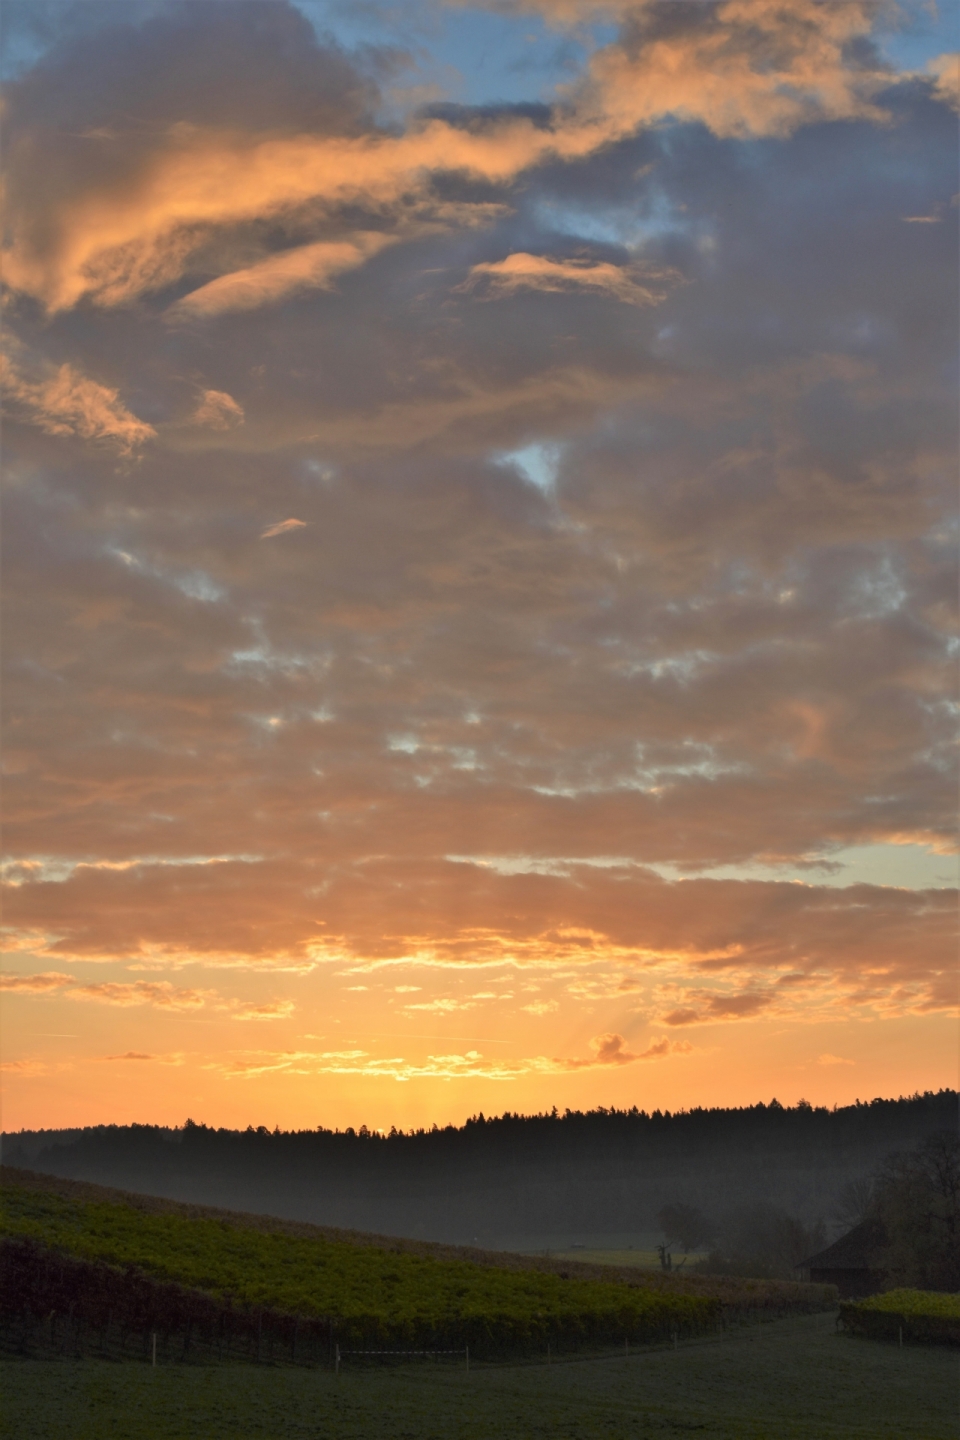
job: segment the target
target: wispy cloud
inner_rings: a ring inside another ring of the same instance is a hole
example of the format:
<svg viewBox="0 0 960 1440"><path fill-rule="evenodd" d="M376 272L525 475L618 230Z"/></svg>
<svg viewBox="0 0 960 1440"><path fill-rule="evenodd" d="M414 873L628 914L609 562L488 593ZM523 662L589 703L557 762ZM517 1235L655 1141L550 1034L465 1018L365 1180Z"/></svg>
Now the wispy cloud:
<svg viewBox="0 0 960 1440"><path fill-rule="evenodd" d="M292 517L270 525L261 532L260 539L272 538L305 527L308 522Z"/></svg>
<svg viewBox="0 0 960 1440"><path fill-rule="evenodd" d="M228 312L246 310L278 302L300 290L329 287L336 276L361 265L372 255L398 238L380 232L371 232L342 241L318 242L273 255L253 266L224 275L185 296L172 307L169 313L170 319L207 318Z"/></svg>
<svg viewBox="0 0 960 1440"><path fill-rule="evenodd" d="M251 1021L285 1019L296 1009L295 1002L289 999L262 1002L225 999L212 989L179 987L168 981L106 981L83 984L71 975L57 971L29 975L0 974L0 990L47 996L59 995L72 1000L95 1002L122 1007L145 1005L173 1011L186 1011L206 1008L225 1013L234 1021Z"/></svg>
<svg viewBox="0 0 960 1440"><path fill-rule="evenodd" d="M261 1021L283 1019L288 1018L296 1008L295 1004L291 999L261 1003L249 1002L237 1003L231 1007L231 1019L238 1021Z"/></svg>
<svg viewBox="0 0 960 1440"><path fill-rule="evenodd" d="M402 1008L407 1011L416 1011L440 1013L453 1013L476 1008L477 1001L469 998L459 999L452 997L438 997L432 1000L420 1002L406 1002Z"/></svg>
<svg viewBox="0 0 960 1440"><path fill-rule="evenodd" d="M402 1082L417 1079L479 1079L501 1081L515 1080L528 1075L561 1074L577 1070L627 1065L637 1062L691 1053L693 1048L689 1043L662 1038L638 1053L631 1051L621 1035L607 1034L591 1040L592 1057L583 1059L563 1059L534 1056L511 1061L488 1060L477 1049L459 1053L428 1055L423 1061L412 1061L402 1057L376 1057L361 1049L326 1052L292 1051L251 1051L236 1053L227 1059L207 1061L207 1066L237 1078L252 1078L269 1073L284 1073L293 1075L334 1074L387 1078Z"/></svg>

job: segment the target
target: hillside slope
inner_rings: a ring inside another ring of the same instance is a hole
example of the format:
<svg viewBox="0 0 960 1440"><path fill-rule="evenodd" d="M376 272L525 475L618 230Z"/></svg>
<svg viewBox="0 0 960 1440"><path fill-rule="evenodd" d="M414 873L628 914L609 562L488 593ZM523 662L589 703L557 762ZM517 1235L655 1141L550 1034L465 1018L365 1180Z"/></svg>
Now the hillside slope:
<svg viewBox="0 0 960 1440"><path fill-rule="evenodd" d="M402 1242L150 1199L6 1169L0 1179L0 1342L7 1353L142 1355L160 1339L163 1358L205 1358L278 1359L293 1363L337 1363L341 1347L361 1351L437 1349L493 1358L553 1348L567 1350L654 1341L713 1331L736 1309L775 1314L827 1308L835 1302L832 1287L715 1281L701 1277L618 1275L608 1267L573 1267Z"/></svg>

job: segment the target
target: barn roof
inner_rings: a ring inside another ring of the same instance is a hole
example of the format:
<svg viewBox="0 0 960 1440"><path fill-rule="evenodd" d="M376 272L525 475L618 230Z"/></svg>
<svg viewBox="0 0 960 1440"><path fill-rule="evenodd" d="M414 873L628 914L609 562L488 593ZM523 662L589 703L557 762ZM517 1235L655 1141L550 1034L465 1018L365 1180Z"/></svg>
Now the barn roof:
<svg viewBox="0 0 960 1440"><path fill-rule="evenodd" d="M882 1268L881 1254L887 1243L887 1236L881 1221L874 1219L867 1219L822 1251L802 1261L803 1268L834 1270L858 1270Z"/></svg>

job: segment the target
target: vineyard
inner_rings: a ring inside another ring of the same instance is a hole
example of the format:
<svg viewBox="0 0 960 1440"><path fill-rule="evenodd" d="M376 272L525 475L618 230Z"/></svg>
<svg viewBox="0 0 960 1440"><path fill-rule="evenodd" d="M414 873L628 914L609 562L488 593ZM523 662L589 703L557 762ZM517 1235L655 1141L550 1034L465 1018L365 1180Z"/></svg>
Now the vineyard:
<svg viewBox="0 0 960 1440"><path fill-rule="evenodd" d="M0 1199L4 1325L19 1318L23 1333L47 1325L49 1343L70 1347L86 1328L123 1346L146 1347L147 1337L159 1333L163 1354L175 1336L178 1359L199 1351L317 1362L328 1357L335 1347L469 1348L476 1357L522 1353L552 1344L559 1350L654 1340L715 1326L722 1306L714 1296L669 1293L646 1286L572 1278L531 1270L509 1270L379 1248L245 1228L212 1218L150 1213L123 1204L89 1203L27 1188L4 1187Z"/></svg>
<svg viewBox="0 0 960 1440"><path fill-rule="evenodd" d="M960 1344L960 1295L907 1289L897 1289L856 1302L842 1302L840 1306L841 1319L846 1328L853 1332L876 1338L896 1340L904 1338L915 1341Z"/></svg>

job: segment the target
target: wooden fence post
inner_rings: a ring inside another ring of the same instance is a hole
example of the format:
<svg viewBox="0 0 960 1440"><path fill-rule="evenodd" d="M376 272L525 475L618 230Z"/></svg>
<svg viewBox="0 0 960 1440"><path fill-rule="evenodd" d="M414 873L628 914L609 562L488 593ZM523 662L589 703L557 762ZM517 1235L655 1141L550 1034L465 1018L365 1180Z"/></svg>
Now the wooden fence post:
<svg viewBox="0 0 960 1440"><path fill-rule="evenodd" d="M466 1359L466 1369L469 1374L470 1361L469 1352L469 1346L467 1346L465 1351Z"/></svg>
<svg viewBox="0 0 960 1440"><path fill-rule="evenodd" d="M151 1334L151 1361L152 1367L156 1367L157 1360L156 1356L157 1348L157 1335L155 1330Z"/></svg>
<svg viewBox="0 0 960 1440"><path fill-rule="evenodd" d="M335 1348L335 1374L339 1376L340 1366L340 1350L338 1342Z"/></svg>

